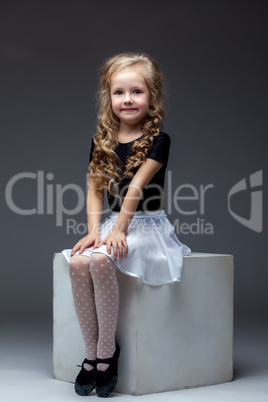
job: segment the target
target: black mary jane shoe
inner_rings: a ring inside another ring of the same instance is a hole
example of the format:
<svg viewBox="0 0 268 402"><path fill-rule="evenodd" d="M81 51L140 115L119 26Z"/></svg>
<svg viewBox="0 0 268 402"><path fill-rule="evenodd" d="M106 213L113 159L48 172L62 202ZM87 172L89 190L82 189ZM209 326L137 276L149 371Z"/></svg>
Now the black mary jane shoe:
<svg viewBox="0 0 268 402"><path fill-rule="evenodd" d="M96 366L96 360L92 361L85 358L81 366L82 367L79 373L76 378L74 388L76 393L81 396L86 396L90 394L93 390L95 388L96 382L96 377L97 373ZM84 363L91 365L94 368L90 370L89 371L84 368Z"/></svg>
<svg viewBox="0 0 268 402"><path fill-rule="evenodd" d="M109 367L104 371L97 370L96 385L96 393L98 397L107 397L112 393L116 386L118 378L118 361L120 353L120 348L116 343L116 349L112 358L101 359L97 358L96 360L96 364L102 363L109 364Z"/></svg>

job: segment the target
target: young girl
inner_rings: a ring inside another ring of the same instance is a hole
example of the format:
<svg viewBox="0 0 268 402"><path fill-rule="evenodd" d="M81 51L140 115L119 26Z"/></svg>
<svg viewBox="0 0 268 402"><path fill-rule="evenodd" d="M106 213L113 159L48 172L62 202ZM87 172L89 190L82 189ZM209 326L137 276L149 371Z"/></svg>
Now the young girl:
<svg viewBox="0 0 268 402"><path fill-rule="evenodd" d="M123 53L112 57L106 61L102 70L100 93L100 109L97 135L92 139L89 163L89 187L87 201L88 235L83 238L70 250L64 250L63 253L69 262L71 283L75 307L86 348L86 356L75 382L75 391L80 395L87 395L95 388L98 396L107 397L114 389L117 382L120 348L115 342L115 338L119 301L119 293L116 272L117 268L127 275L140 278L148 285L160 285L180 281L183 257L191 252L190 248L180 242L175 234L174 227L169 221L165 212L164 193L164 181L170 146L170 136L160 130L164 114L163 105L163 77L156 62L147 54ZM105 189L106 189L110 211L109 217L101 224Z"/></svg>

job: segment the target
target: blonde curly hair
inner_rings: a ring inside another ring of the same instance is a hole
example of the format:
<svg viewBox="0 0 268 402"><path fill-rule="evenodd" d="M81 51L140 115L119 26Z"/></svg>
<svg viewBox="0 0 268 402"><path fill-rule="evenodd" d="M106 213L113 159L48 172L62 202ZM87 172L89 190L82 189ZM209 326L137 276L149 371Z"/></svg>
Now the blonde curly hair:
<svg viewBox="0 0 268 402"><path fill-rule="evenodd" d="M96 191L101 194L105 188L111 194L122 199L117 193L118 187L127 176L131 178L133 177L137 169L146 159L146 157L153 144L153 138L160 133L164 116L163 99L163 90L164 78L157 64L152 57L144 53L121 53L106 59L101 69L101 74L99 92L99 109L97 129L97 133L93 138L95 146L91 161L89 165L89 182L93 178ZM144 136L133 143L132 146L133 155L128 158L125 170L124 172L121 167L121 162L115 151L118 146L117 134L120 126L120 121L113 111L111 101L111 76L115 74L134 67L143 77L149 90L151 102L154 106L150 106L147 116L142 124L141 129Z"/></svg>

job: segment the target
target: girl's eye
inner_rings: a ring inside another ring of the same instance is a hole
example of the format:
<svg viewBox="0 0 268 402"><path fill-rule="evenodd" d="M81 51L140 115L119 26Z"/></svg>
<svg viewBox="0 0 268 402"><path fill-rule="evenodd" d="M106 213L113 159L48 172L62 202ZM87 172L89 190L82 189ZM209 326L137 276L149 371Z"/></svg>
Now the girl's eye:
<svg viewBox="0 0 268 402"><path fill-rule="evenodd" d="M119 90L118 90L114 92L115 95L119 95L123 94L123 91ZM141 90L137 90L139 89L135 90L132 92L135 94L140 94L141 92Z"/></svg>

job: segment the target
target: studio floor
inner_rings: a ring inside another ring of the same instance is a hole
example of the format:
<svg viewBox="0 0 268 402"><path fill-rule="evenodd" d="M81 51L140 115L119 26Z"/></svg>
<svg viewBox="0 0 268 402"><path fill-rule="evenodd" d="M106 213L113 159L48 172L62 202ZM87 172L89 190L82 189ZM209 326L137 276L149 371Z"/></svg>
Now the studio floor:
<svg viewBox="0 0 268 402"><path fill-rule="evenodd" d="M34 402L46 401L51 402L62 402L81 401L80 397L74 393L73 384L53 379L52 356L52 323L44 320L41 322L33 319L25 321L2 322L1 334L0 385L0 402L13 402L17 401ZM120 399L124 402L137 400L141 402L161 401L168 402L174 401L187 402L211 401L216 402L268 402L268 333L267 318L255 318L241 320L234 325L234 378L232 382L206 387L190 389L140 396L136 396L114 393L109 397L113 400ZM81 399L90 398L92 402L100 399L93 393L89 396Z"/></svg>

